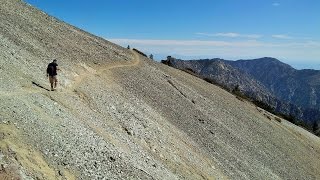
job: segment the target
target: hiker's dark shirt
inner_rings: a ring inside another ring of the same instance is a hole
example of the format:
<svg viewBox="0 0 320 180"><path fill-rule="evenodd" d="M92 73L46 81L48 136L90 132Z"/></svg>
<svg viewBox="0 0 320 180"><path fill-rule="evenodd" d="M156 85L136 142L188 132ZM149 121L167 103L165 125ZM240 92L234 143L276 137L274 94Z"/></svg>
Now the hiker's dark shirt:
<svg viewBox="0 0 320 180"><path fill-rule="evenodd" d="M49 64L47 70L47 74L48 72L49 76L56 76L57 74L57 68L58 64L53 62Z"/></svg>

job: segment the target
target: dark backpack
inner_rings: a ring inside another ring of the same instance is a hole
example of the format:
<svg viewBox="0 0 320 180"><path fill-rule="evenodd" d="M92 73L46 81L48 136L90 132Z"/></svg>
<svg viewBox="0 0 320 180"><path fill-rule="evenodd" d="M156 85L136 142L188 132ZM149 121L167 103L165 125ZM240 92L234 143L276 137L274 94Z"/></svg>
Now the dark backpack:
<svg viewBox="0 0 320 180"><path fill-rule="evenodd" d="M54 75L54 69L55 67L50 63L47 68L47 74L52 75Z"/></svg>

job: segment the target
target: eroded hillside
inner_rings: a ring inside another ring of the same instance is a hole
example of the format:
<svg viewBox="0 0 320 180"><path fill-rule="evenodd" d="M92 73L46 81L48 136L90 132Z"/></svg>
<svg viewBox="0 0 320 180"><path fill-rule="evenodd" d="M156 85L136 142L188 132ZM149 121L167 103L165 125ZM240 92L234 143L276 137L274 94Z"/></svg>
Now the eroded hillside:
<svg viewBox="0 0 320 180"><path fill-rule="evenodd" d="M149 60L131 51L89 34L49 16L18 0L2 0L0 8L0 116L0 179L8 178L35 179L211 179L320 179L320 141L315 136L285 121L278 122L273 115L237 98L220 88L185 73ZM45 75L46 66L53 58L57 58L60 69L58 90L54 92L48 91L49 85Z"/></svg>

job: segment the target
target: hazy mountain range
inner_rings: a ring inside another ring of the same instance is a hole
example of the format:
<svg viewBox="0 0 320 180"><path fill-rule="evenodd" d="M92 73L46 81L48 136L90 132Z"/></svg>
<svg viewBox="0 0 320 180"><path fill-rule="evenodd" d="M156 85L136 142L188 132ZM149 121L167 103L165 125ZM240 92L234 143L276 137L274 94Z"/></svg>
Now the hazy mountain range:
<svg viewBox="0 0 320 180"><path fill-rule="evenodd" d="M208 78L223 86L228 88L231 90L238 85L241 91L246 95L256 100L262 101L275 108L276 111L285 114L290 115L303 120L311 125L315 121L320 121L320 71L308 69L302 70L297 70L286 64L274 58L267 57L258 59L232 61L220 59L183 60L172 58L169 65L182 70L188 69L205 78Z"/></svg>
<svg viewBox="0 0 320 180"><path fill-rule="evenodd" d="M286 60L288 61L281 61L283 62L298 70L307 69L309 69L320 70L320 63L318 62L311 61L307 61L307 63L304 63L304 61L297 61L299 60L292 61ZM178 58L176 59L191 60L210 59L211 59L209 55L203 56L186 56L179 54L169 54L173 57ZM148 54L153 54L155 60L160 61L164 59L168 56L168 52L167 54L162 53L146 52ZM226 59L231 59L231 61L234 61L240 59L238 58L232 57L234 58L227 58L223 57ZM253 58L243 58L246 59L255 59ZM125 44L122 45L125 47Z"/></svg>

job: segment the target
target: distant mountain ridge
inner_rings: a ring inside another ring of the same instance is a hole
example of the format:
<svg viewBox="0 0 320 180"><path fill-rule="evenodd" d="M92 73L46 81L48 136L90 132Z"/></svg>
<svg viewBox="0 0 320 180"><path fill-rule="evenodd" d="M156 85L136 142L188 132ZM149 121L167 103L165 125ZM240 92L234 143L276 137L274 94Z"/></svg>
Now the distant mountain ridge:
<svg viewBox="0 0 320 180"><path fill-rule="evenodd" d="M171 61L172 66L184 69L190 69L200 76L213 80L215 80L215 83L219 84L230 90L231 90L237 85L241 85L241 89L247 93L249 93L257 98L261 100L267 97L271 97L272 96L264 85L253 78L251 75L233 67L232 65L225 63L223 59L202 60L196 61L190 60L192 61L184 61L175 59ZM251 94L254 92L259 92L259 94Z"/></svg>
<svg viewBox="0 0 320 180"><path fill-rule="evenodd" d="M320 110L320 71L318 70L304 69L306 70L297 70L286 64L274 58L263 58L250 60L228 61L223 61L226 63L247 73L248 73L260 82L273 94L277 97L287 102L295 104L299 106L307 108L311 108Z"/></svg>
<svg viewBox="0 0 320 180"><path fill-rule="evenodd" d="M231 61L217 58L213 59L189 60L181 60L173 58L169 58L167 61L170 66L183 70L190 70L205 79L209 79L231 91L237 86L245 95L255 100L264 102L281 114L284 114L292 116L298 119L301 119L311 126L316 121L320 121L320 109L319 105L320 101L320 71L308 69L302 70L297 70L289 65L282 62L277 59L269 57L259 58L259 59Z"/></svg>

